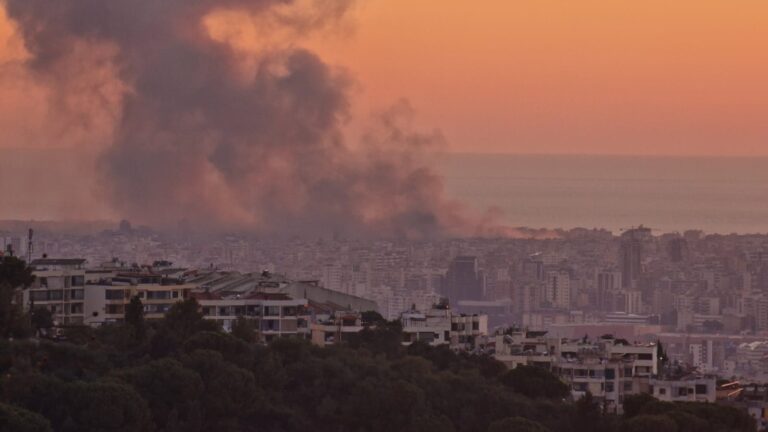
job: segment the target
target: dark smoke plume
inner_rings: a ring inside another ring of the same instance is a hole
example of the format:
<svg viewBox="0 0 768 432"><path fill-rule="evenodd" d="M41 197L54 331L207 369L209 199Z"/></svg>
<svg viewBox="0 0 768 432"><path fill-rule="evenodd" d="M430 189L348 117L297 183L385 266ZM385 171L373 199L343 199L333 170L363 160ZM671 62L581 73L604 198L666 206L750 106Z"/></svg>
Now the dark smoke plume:
<svg viewBox="0 0 768 432"><path fill-rule="evenodd" d="M336 22L347 9L351 1L315 0L307 14L283 15L274 12L294 2L281 0L5 0L9 15L17 22L31 56L28 67L61 95L66 95L81 76L61 76L67 65L85 61L108 64L125 88L116 117L112 142L106 143L100 165L105 195L119 214L135 222L169 227L184 221L197 229L251 230L279 234L314 234L375 235L421 237L445 234L480 235L511 234L487 221L466 219L458 206L445 200L440 180L421 159L424 149L443 139L437 134L419 134L403 129L401 122L410 114L403 103L384 113L358 146L350 147L343 141L342 126L349 113L350 76L327 65L315 53L294 46L266 48L244 80L241 54L228 44L212 38L203 24L204 17L220 8L240 10L256 18L274 15L273 24L300 34Z"/></svg>

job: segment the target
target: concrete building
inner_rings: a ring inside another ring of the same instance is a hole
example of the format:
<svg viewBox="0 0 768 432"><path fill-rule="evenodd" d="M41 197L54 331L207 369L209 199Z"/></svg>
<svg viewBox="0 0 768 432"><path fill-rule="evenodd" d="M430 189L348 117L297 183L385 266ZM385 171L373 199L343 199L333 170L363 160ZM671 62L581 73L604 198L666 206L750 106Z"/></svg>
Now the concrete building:
<svg viewBox="0 0 768 432"><path fill-rule="evenodd" d="M650 379L650 394L661 401L672 402L707 402L714 403L716 400L716 377L712 376L689 376L678 379Z"/></svg>
<svg viewBox="0 0 768 432"><path fill-rule="evenodd" d="M85 306L85 288L86 272L84 267L86 260L82 259L63 259L43 258L34 260L30 263L35 279L32 285L23 291L22 300L25 308L45 308L51 311L55 325L63 325L84 324L86 315Z"/></svg>
<svg viewBox="0 0 768 432"><path fill-rule="evenodd" d="M452 261L446 274L445 285L443 295L453 302L461 300L479 300L483 298L483 276L479 269L479 263L477 257L473 256L458 256Z"/></svg>
<svg viewBox="0 0 768 432"><path fill-rule="evenodd" d="M563 309L570 309L571 305L571 276L569 272L565 270L558 270L556 271L551 271L547 273L546 280L544 300L549 303L551 307Z"/></svg>
<svg viewBox="0 0 768 432"><path fill-rule="evenodd" d="M260 341L268 342L278 337L294 337L309 338L310 330L311 313L306 299L292 299L283 294L271 294L260 292L254 292L245 297L236 296L222 297L214 294L202 292L195 292L190 295L197 299L205 319L217 321L225 331L229 332L236 321L241 317L253 321L257 330L257 336Z"/></svg>
<svg viewBox="0 0 768 432"><path fill-rule="evenodd" d="M340 311L324 318L318 318L316 322L311 324L311 339L312 343L318 346L327 346L347 342L364 329L360 312L346 311Z"/></svg>
<svg viewBox="0 0 768 432"><path fill-rule="evenodd" d="M626 289L636 288L638 280L643 271L642 265L643 253L643 242L647 240L651 235L651 230L641 226L639 227L625 231L621 236L619 254L619 263L621 268L622 278L622 287Z"/></svg>
<svg viewBox="0 0 768 432"><path fill-rule="evenodd" d="M424 312L413 310L402 313L401 320L403 335L403 345L409 345L418 341L434 346L441 345L450 345L453 349L466 350L472 350L485 343L488 333L488 316L483 314L466 315L453 312L445 303L434 307L428 311Z"/></svg>
<svg viewBox="0 0 768 432"><path fill-rule="evenodd" d="M503 330L497 332L493 339L494 357L511 368L523 365L543 367L550 370L568 385L574 398L579 398L590 392L603 406L606 411L620 413L622 400L627 395L651 392L651 379L659 374L656 344L628 344L623 341L609 337L603 337L593 341L586 339L568 339L548 336L546 332Z"/></svg>

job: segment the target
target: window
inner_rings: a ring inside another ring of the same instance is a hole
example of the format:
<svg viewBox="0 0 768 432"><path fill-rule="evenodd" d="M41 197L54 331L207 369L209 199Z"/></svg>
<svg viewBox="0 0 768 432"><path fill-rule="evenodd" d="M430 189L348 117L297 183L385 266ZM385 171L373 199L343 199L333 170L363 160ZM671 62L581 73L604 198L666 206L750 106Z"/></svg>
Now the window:
<svg viewBox="0 0 768 432"><path fill-rule="evenodd" d="M159 299L169 299L170 297L170 292L168 291L148 291L147 294L147 298L148 300Z"/></svg>
<svg viewBox="0 0 768 432"><path fill-rule="evenodd" d="M62 300L63 298L63 291L61 290L52 290L50 291L49 292L49 300Z"/></svg>
<svg viewBox="0 0 768 432"><path fill-rule="evenodd" d="M666 388L659 388L659 394L662 395L666 395Z"/></svg>
<svg viewBox="0 0 768 432"><path fill-rule="evenodd" d="M84 286L85 284L85 280L84 276L83 276L79 275L81 276L72 276L72 283L71 281L72 286Z"/></svg>
<svg viewBox="0 0 768 432"><path fill-rule="evenodd" d="M179 297L179 292L177 291L172 291L172 298L176 299L177 298Z"/></svg>
<svg viewBox="0 0 768 432"><path fill-rule="evenodd" d="M698 394L706 394L707 392L707 385L705 384L697 384L695 387L695 393Z"/></svg>
<svg viewBox="0 0 768 432"><path fill-rule="evenodd" d="M688 394L687 388L683 387L682 387L678 389L678 396L687 396Z"/></svg>
<svg viewBox="0 0 768 432"><path fill-rule="evenodd" d="M40 282L40 287L44 287L44 288L48 287L48 281L46 277L41 277L39 278Z"/></svg>
<svg viewBox="0 0 768 432"><path fill-rule="evenodd" d="M588 384L586 383L573 383L572 385L572 389L575 391L587 391L588 389Z"/></svg>
<svg viewBox="0 0 768 432"><path fill-rule="evenodd" d="M31 291L31 297L33 301L47 301L48 299L48 292L46 291Z"/></svg>
<svg viewBox="0 0 768 432"><path fill-rule="evenodd" d="M82 289L75 289L70 292L70 298L76 300L82 300L84 297L84 290Z"/></svg>
<svg viewBox="0 0 768 432"><path fill-rule="evenodd" d="M632 377L633 375L632 368L630 367L624 369L624 376L627 377Z"/></svg>
<svg viewBox="0 0 768 432"><path fill-rule="evenodd" d="M623 387L624 391L632 391L633 385L631 381L626 381L628 382L624 382Z"/></svg>
<svg viewBox="0 0 768 432"><path fill-rule="evenodd" d="M613 382L606 382L605 385L605 391L608 392L613 392L615 391L614 384Z"/></svg>
<svg viewBox="0 0 768 432"><path fill-rule="evenodd" d="M475 330L479 330L479 322L475 321L473 321L472 325L472 329Z"/></svg>
<svg viewBox="0 0 768 432"><path fill-rule="evenodd" d="M112 289L114 290L106 290L105 293L105 298L108 300L119 300L123 299L124 295L122 289L116 290Z"/></svg>
<svg viewBox="0 0 768 432"><path fill-rule="evenodd" d="M615 379L615 369L606 369L605 372L605 377L607 380L611 380Z"/></svg>
<svg viewBox="0 0 768 432"><path fill-rule="evenodd" d="M277 320L263 320L262 323L262 330L267 331L275 331L279 330L279 321Z"/></svg>

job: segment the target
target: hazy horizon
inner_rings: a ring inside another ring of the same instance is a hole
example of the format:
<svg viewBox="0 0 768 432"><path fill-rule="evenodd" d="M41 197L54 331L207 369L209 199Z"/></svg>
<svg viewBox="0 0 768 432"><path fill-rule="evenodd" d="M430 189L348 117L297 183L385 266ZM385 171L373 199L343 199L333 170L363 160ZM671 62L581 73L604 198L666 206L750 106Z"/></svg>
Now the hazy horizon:
<svg viewBox="0 0 768 432"><path fill-rule="evenodd" d="M446 197L463 203L472 211L481 212L493 206L502 209L499 220L513 227L568 229L579 227L608 229L615 233L624 228L641 224L669 232L697 229L719 234L768 232L768 205L759 197L768 195L768 175L763 168L766 161L754 158L662 157L638 157L602 155L530 155L466 153L444 153L433 160L433 167L442 180ZM0 209L0 219L35 220L87 220L116 222L123 218L96 200L98 187L81 182L77 190L68 189L69 196L51 192L51 183L41 180L38 172L30 169L37 157L49 157L47 173L70 177L84 168L77 163L76 156L61 149L55 150L16 151L26 154L21 163L10 164L6 157L0 163L0 189L6 198L12 194L13 183L4 180L30 175L39 180L33 187L37 193L17 197L17 208L28 202L39 202L36 197L45 196L49 204L63 201L60 206L30 208L30 213L9 213L7 206ZM63 205L75 197L84 208L68 214L74 208ZM62 212L62 217L43 218L48 213Z"/></svg>

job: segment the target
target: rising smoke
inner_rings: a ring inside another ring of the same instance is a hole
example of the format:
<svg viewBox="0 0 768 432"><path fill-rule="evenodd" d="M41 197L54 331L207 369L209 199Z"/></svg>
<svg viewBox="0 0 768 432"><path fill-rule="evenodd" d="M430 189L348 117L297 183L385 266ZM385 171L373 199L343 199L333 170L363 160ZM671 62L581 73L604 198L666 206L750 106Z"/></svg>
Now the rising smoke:
<svg viewBox="0 0 768 432"><path fill-rule="evenodd" d="M486 219L467 219L459 205L445 199L440 180L422 158L426 150L443 141L439 133L419 134L404 127L411 110L404 102L380 114L375 126L354 147L346 144L341 130L350 111L348 95L352 79L344 72L329 66L313 52L290 44L270 44L248 59L229 43L213 38L203 21L216 10L231 9L248 15L270 32L301 34L338 23L350 5L350 0L316 0L299 4L286 0L6 0L8 15L17 23L30 56L27 64L36 78L53 89L53 105L66 116L69 102L81 94L90 94L89 103L108 105L117 97L113 130L99 163L104 195L120 215L138 223L170 228L183 221L196 229L241 230L286 234L327 234L423 237L445 234L515 234ZM112 74L120 84L105 84L104 75Z"/></svg>

